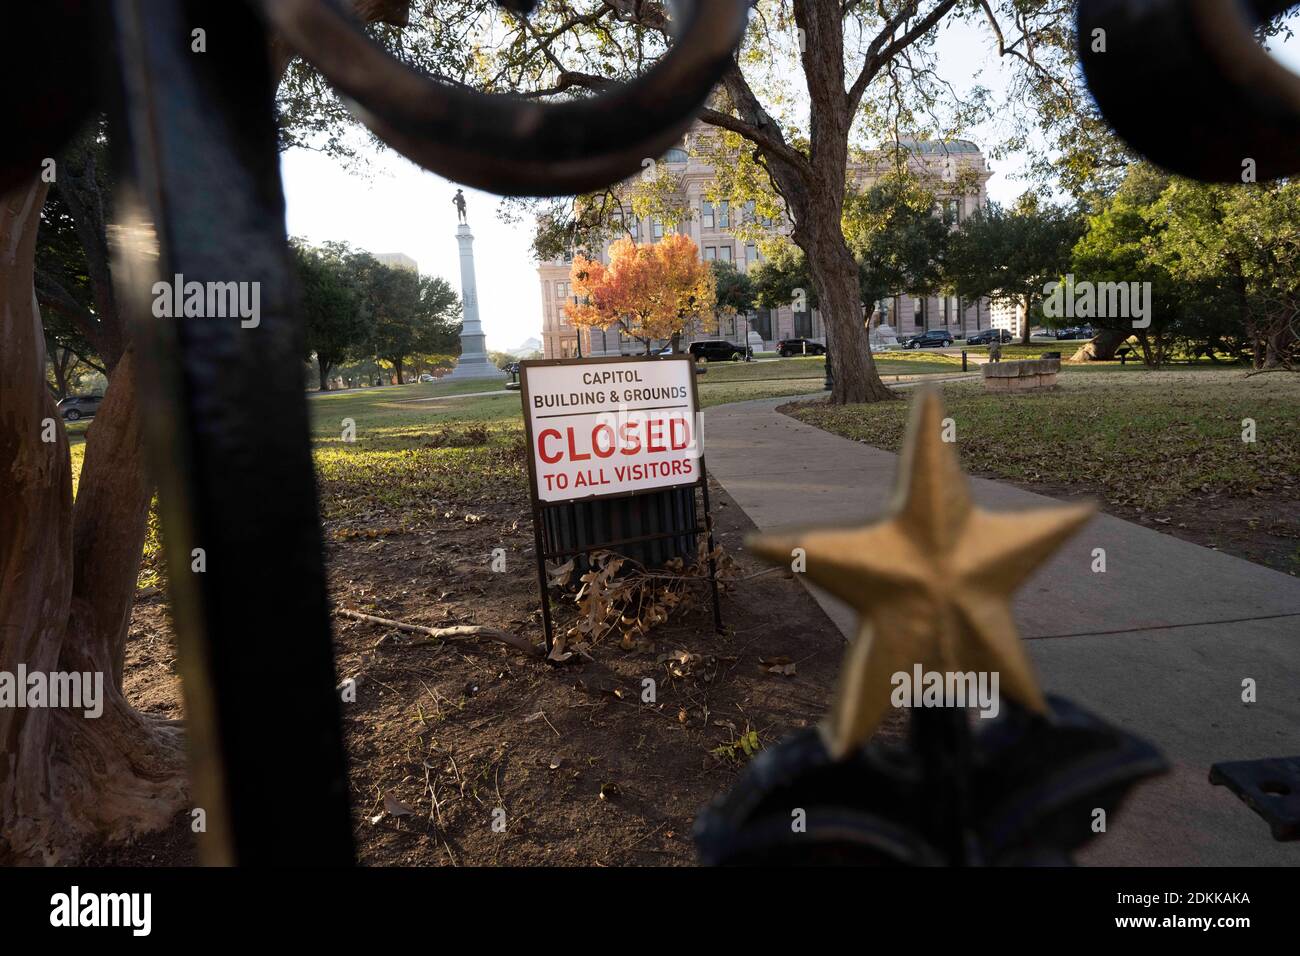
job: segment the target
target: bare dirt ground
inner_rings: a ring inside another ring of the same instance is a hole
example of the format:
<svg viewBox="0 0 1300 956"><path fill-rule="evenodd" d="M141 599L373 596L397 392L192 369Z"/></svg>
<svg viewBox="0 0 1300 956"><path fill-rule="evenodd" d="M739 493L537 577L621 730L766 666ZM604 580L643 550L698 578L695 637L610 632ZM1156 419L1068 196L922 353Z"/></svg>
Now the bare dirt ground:
<svg viewBox="0 0 1300 956"><path fill-rule="evenodd" d="M1247 498L1224 495L1166 504L1156 512L1101 500L1101 490L1051 483L1012 482L1019 488L1062 500L1078 499L1098 502L1105 513L1202 546L1210 548L1295 576L1300 573L1300 501L1261 496ZM981 476L1002 480L995 473Z"/></svg>
<svg viewBox="0 0 1300 956"><path fill-rule="evenodd" d="M694 863L691 823L708 800L731 785L747 758L732 744L753 730L762 746L817 721L828 707L844 641L798 581L751 558L741 544L753 526L717 485L713 489L719 538L736 564L722 601L726 634L715 635L706 598L652 631L654 646L629 653L611 636L593 650L594 662L547 664L496 642L418 643L419 637L366 622L335 619L338 676L357 680L356 702L343 704L358 858L368 865L672 865ZM430 627L472 623L499 627L541 640L529 511L525 502L507 501L476 510L471 523L455 508L413 530L368 534L326 528L334 605ZM136 606L128 652L126 691L141 709L174 717L182 710L166 603L157 596ZM186 814L168 830L123 846L96 849L86 862L102 865L184 865L197 862ZM507 548L506 572L485 573L490 551ZM793 662L793 675L779 675L759 663L780 658ZM655 703L641 701L645 678L655 680ZM285 798L268 793L268 813ZM562 619L575 614L571 601L558 611Z"/></svg>

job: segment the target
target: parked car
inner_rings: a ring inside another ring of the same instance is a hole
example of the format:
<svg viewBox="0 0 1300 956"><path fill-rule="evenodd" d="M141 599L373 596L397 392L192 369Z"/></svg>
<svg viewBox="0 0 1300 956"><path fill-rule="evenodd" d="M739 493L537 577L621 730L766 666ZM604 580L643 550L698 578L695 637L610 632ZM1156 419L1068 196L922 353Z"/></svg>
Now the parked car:
<svg viewBox="0 0 1300 956"><path fill-rule="evenodd" d="M94 417L102 401L102 396L90 395L88 396L70 396L60 401L57 405L63 418L68 421L76 421L83 418Z"/></svg>
<svg viewBox="0 0 1300 956"><path fill-rule="evenodd" d="M426 383L435 382L436 378L432 375L428 373L424 373L419 376L419 381L422 383Z"/></svg>
<svg viewBox="0 0 1300 956"><path fill-rule="evenodd" d="M966 344L970 346L993 344L994 340L1003 344L1013 342L1013 337L1009 331L1004 329L990 329L973 334L966 339Z"/></svg>
<svg viewBox="0 0 1300 956"><path fill-rule="evenodd" d="M1062 340L1092 339L1095 335L1095 331L1089 326L1076 326L1059 329L1055 333L1055 339Z"/></svg>
<svg viewBox="0 0 1300 956"><path fill-rule="evenodd" d="M804 338L792 338L778 341L776 351L781 358L799 355L825 355L827 346Z"/></svg>
<svg viewBox="0 0 1300 956"><path fill-rule="evenodd" d="M910 350L925 348L935 348L952 346L954 340L951 334L945 330L939 329L932 329L909 338L904 342L903 347Z"/></svg>
<svg viewBox="0 0 1300 956"><path fill-rule="evenodd" d="M725 340L702 340L690 343L687 351L698 361L734 361L746 358L748 351L744 346L737 345Z"/></svg>

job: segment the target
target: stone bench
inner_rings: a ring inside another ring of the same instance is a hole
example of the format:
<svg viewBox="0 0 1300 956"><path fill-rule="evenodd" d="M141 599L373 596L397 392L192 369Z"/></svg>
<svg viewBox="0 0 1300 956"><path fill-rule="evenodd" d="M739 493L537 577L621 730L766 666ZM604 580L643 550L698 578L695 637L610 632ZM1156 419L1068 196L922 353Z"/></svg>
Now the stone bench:
<svg viewBox="0 0 1300 956"><path fill-rule="evenodd" d="M1035 360L1023 360L989 363L982 366L983 382L986 391L995 392L1020 392L1051 388L1056 386L1061 362L1060 358L1046 358Z"/></svg>

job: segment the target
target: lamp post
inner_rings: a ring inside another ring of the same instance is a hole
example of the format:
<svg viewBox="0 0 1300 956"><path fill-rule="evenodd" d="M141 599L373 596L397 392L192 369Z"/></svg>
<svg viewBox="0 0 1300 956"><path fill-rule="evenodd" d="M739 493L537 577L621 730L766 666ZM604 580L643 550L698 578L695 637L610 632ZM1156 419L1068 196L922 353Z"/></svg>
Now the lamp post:
<svg viewBox="0 0 1300 956"><path fill-rule="evenodd" d="M577 358L582 358L581 337L581 327L575 326L575 337L577 354ZM570 254L570 262L575 262L577 257L576 240L576 235L571 233ZM575 307L581 304L579 295L573 294L572 299ZM583 273L581 277L585 279L587 273Z"/></svg>
<svg viewBox="0 0 1300 956"><path fill-rule="evenodd" d="M834 383L832 357L831 325L823 315L823 323L826 335L825 369L824 390L828 392L833 391Z"/></svg>

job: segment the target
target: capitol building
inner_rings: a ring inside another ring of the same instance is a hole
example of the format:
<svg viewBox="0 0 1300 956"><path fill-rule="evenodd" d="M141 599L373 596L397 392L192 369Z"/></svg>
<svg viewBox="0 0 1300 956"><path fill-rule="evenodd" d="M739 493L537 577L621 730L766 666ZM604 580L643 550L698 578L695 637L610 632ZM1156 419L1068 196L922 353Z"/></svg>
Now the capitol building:
<svg viewBox="0 0 1300 956"><path fill-rule="evenodd" d="M752 269L763 259L756 243L743 241L735 232L742 223L754 225L753 207L735 207L726 202L713 203L706 197L714 180L714 166L695 154L694 144L711 129L697 123L680 146L669 150L660 160L679 181L677 198L690 212L674 230L691 236L704 259L731 262L744 272ZM911 167L924 181L934 184L939 196L935 211L955 225L984 205L990 172L978 146L965 140L937 141L904 141ZM644 346L616 329L578 329L568 323L564 305L574 302L570 281L571 257L540 262L538 270L543 305L542 334L544 355L547 359L644 353ZM972 301L950 296L923 296L902 290L875 305L871 319L873 326L887 323L900 338L938 327L948 329L957 337L990 327L990 305L987 299ZM826 343L824 322L816 309L797 313L788 304L778 309L761 308L720 321L720 328L697 331L696 338L724 338L741 346L762 339L762 350L773 350L779 340L798 337ZM640 244L663 238L666 226L655 218L638 219L625 207L624 212L631 237ZM887 164L883 151L877 164L870 157L849 167L860 188L869 188ZM757 223L762 229L778 234L789 234L792 224L783 219ZM600 258L608 263L608 241L600 251Z"/></svg>

